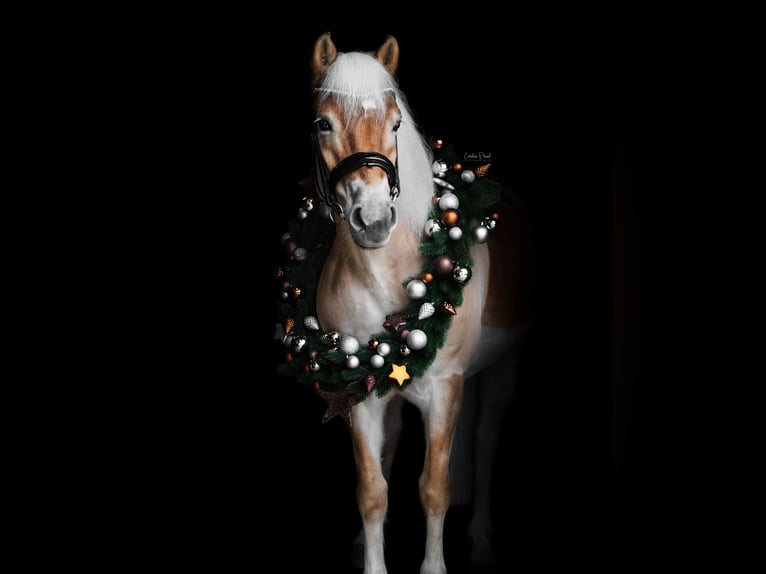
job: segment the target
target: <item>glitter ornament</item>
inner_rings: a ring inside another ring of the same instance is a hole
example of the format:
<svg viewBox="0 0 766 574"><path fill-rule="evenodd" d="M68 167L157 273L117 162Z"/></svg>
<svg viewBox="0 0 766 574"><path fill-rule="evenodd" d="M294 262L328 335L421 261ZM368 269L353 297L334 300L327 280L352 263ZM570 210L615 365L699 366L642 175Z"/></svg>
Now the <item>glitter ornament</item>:
<svg viewBox="0 0 766 574"><path fill-rule="evenodd" d="M429 302L425 302L420 307L418 315L418 319L421 320L431 317L435 313L435 308L433 304Z"/></svg>

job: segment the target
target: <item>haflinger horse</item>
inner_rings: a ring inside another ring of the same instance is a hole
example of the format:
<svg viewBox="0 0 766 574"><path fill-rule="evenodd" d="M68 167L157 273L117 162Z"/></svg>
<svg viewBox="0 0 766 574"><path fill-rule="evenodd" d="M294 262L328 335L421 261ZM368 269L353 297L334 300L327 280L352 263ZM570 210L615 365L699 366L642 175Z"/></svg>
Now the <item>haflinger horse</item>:
<svg viewBox="0 0 766 574"><path fill-rule="evenodd" d="M388 483L392 453L401 429L401 405L408 400L421 412L425 437L425 460L419 480L419 493L426 521L425 551L420 573L441 574L447 572L443 546L445 517L451 503L450 457L467 384L480 396L475 434L467 441L474 451L475 468L473 518L468 528L476 561L490 558L492 521L489 502L491 467L502 419L513 390L518 354L527 320L526 233L521 215L504 189L487 218L468 211L469 195L460 195L457 188L478 189L481 176L458 162L436 160L436 146L421 134L396 79L400 47L392 35L374 52L339 52L328 32L316 40L312 58L314 179L321 210L334 233L315 286L315 307L307 306L303 322L290 319L284 341L291 348L290 361L305 352L305 377L311 380L327 377L314 385L330 405L324 420L341 413L349 424L357 475L357 501L362 523L361 539L364 574L387 573L384 552L384 526L388 505ZM310 349L305 340L314 332L327 350ZM335 367L340 374L326 375ZM294 241L290 252L298 255Z"/></svg>

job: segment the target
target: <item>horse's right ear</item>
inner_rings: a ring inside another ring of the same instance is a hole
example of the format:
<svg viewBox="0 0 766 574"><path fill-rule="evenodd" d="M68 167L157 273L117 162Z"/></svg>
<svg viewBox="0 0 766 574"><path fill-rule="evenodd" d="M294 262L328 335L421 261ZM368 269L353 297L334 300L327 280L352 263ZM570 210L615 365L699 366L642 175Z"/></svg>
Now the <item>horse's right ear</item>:
<svg viewBox="0 0 766 574"><path fill-rule="evenodd" d="M320 36L315 43L313 55L311 63L311 67L313 74L313 87L318 87L321 82L321 78L325 75L328 68L336 59L338 54L337 49L330 36L330 32L326 32Z"/></svg>
<svg viewBox="0 0 766 574"><path fill-rule="evenodd" d="M395 75L398 67L399 57L399 46L394 36L388 35L386 39L376 52L376 57L384 66L391 75Z"/></svg>

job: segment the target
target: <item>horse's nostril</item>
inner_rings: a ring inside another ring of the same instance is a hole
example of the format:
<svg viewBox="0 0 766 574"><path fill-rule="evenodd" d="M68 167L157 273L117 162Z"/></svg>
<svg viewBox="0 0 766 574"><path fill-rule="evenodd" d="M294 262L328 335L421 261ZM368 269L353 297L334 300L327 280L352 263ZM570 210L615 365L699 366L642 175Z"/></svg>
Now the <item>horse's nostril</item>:
<svg viewBox="0 0 766 574"><path fill-rule="evenodd" d="M396 208L392 206L391 208L391 212L390 225L393 227L397 222L397 212Z"/></svg>
<svg viewBox="0 0 766 574"><path fill-rule="evenodd" d="M358 230L362 230L366 228L366 225L362 218L361 212L361 208L357 206L352 212L350 218L350 223L354 228Z"/></svg>

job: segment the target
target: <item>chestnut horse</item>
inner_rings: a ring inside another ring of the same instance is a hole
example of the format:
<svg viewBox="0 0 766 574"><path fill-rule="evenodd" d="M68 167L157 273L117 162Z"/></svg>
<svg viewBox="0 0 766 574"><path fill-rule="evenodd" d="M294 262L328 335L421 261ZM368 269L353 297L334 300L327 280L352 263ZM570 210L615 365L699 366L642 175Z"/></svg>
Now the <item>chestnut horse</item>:
<svg viewBox="0 0 766 574"><path fill-rule="evenodd" d="M316 316L323 331L341 334L341 349L350 356L357 347L342 346L343 340L367 342L387 317L429 288L423 270L425 256L419 248L428 234L447 231L453 220L441 225L430 220L433 207L450 189L435 163L435 151L417 126L396 78L400 47L392 35L374 52L339 52L328 32L317 38L311 58L317 190L329 217L335 224L335 237L321 271L316 290ZM362 522L363 566L365 574L385 574L384 525L388 504L388 473L401 419L402 398L415 405L421 414L425 436L425 460L418 486L426 523L425 554L419 571L423 574L444 574L446 570L443 548L444 523L451 501L450 457L466 385L479 385L478 429L468 442L475 452L474 511L469 531L477 561L490 557L491 521L489 501L491 466L501 422L512 393L518 355L526 320L526 236L521 216L505 190L488 227L493 233L478 233L470 246L471 274L463 274L462 303L453 315L445 338L425 372L383 394L372 392L364 399L350 403L348 418L357 472L357 501ZM424 276L424 281L411 289L403 284L404 278ZM420 349L426 342L414 340L410 347ZM411 332L401 329L402 342Z"/></svg>

